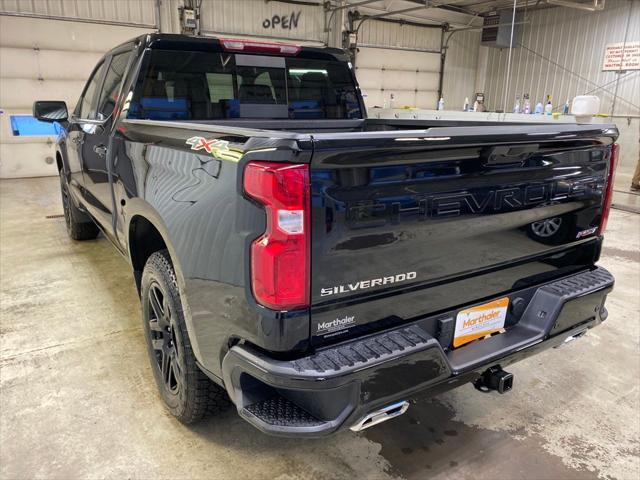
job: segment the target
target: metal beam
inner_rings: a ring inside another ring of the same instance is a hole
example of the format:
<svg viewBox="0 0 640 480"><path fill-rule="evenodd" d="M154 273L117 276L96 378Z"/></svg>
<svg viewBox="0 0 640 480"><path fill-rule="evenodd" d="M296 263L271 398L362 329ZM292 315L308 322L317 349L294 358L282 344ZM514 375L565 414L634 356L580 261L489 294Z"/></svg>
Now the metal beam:
<svg viewBox="0 0 640 480"><path fill-rule="evenodd" d="M547 4L551 5L577 9L594 12L595 11L602 11L605 7L605 0L592 0L592 4L586 3L579 3L571 1L565 0L546 0Z"/></svg>
<svg viewBox="0 0 640 480"><path fill-rule="evenodd" d="M317 7L323 6L323 2L319 1L316 2L303 0L264 0L266 4L272 2L281 3L305 6L319 6Z"/></svg>
<svg viewBox="0 0 640 480"><path fill-rule="evenodd" d="M161 0L156 0L155 5L155 14L156 24L158 32L159 34L161 31Z"/></svg>
<svg viewBox="0 0 640 480"><path fill-rule="evenodd" d="M332 12L341 10L349 8L353 8L373 3L380 1L381 0L363 0L353 3L345 3L345 4L333 7L328 7L327 10L328 11Z"/></svg>
<svg viewBox="0 0 640 480"><path fill-rule="evenodd" d="M474 15L475 13L467 8L469 5L456 5L459 3L467 1L468 0L456 0L448 1L434 1L430 2L429 7L432 8L436 8L448 11L451 11L459 13L463 13L469 15ZM418 3L422 0L405 0L414 3Z"/></svg>
<svg viewBox="0 0 640 480"><path fill-rule="evenodd" d="M429 0L423 0L423 5L415 7L410 7L405 9L399 10L393 10L378 14L374 15L367 15L363 18L376 20L375 19L387 17L393 15L398 15L406 13L423 9L427 9L429 6Z"/></svg>
<svg viewBox="0 0 640 480"><path fill-rule="evenodd" d="M413 26L423 28L428 28L443 29L445 24L438 22L434 20L435 23L425 23L402 19L383 18L379 18L375 21L381 22L385 22L394 23L402 26L406 25L407 26ZM425 19L427 21L429 20Z"/></svg>
<svg viewBox="0 0 640 480"><path fill-rule="evenodd" d="M131 22L114 21L106 20L93 19L57 16L51 15L30 13L8 12L0 12L0 16L6 16L43 19L63 21L83 23L87 23L105 25L121 26L148 29L155 29L160 27L153 24L139 24Z"/></svg>
<svg viewBox="0 0 640 480"><path fill-rule="evenodd" d="M359 43L357 47L391 50L408 51L424 53L435 54L441 54L440 50L425 49L405 47L401 47L384 45L375 44ZM401 69L393 69L399 71L411 71L415 72L416 68L403 70ZM439 71L428 71L428 73L439 73ZM419 70L422 72L426 72L426 70Z"/></svg>

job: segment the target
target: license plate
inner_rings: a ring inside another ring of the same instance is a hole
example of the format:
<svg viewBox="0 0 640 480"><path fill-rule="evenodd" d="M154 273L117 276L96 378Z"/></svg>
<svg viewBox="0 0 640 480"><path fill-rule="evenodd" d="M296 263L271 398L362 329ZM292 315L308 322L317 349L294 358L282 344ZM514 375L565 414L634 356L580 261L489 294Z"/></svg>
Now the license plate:
<svg viewBox="0 0 640 480"><path fill-rule="evenodd" d="M503 330L509 302L508 296L494 301L462 310L457 314L453 345L454 347L458 347L477 339L496 332Z"/></svg>

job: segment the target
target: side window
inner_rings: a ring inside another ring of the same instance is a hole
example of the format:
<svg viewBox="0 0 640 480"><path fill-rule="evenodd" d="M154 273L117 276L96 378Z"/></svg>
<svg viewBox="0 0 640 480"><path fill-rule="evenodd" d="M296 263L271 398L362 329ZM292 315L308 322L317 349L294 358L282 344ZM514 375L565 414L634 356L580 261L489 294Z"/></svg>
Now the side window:
<svg viewBox="0 0 640 480"><path fill-rule="evenodd" d="M97 119L103 120L109 117L112 113L118 101L118 96L121 84L128 64L131 56L132 52L118 54L113 56L106 73L105 79L98 103L97 112Z"/></svg>
<svg viewBox="0 0 640 480"><path fill-rule="evenodd" d="M98 68L94 70L93 76L90 79L86 86L79 105L80 106L76 110L80 119L95 119L96 105L96 94L103 76L105 65L103 61Z"/></svg>

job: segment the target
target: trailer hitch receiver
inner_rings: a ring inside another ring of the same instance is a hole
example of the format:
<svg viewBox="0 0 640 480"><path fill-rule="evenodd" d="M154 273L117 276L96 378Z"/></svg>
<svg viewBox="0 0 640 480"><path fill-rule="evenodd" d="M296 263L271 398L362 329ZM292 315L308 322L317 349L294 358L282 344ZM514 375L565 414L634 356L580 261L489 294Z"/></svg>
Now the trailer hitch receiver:
<svg viewBox="0 0 640 480"><path fill-rule="evenodd" d="M501 394L503 394L512 389L513 385L513 374L505 371L498 365L488 369L473 383L475 388L480 391L487 393L491 391L496 391Z"/></svg>

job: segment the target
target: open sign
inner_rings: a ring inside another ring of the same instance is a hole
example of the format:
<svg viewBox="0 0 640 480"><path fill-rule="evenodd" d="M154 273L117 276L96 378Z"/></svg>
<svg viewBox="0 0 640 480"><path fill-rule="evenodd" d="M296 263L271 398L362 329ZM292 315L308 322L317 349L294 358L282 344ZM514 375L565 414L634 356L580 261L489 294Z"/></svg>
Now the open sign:
<svg viewBox="0 0 640 480"><path fill-rule="evenodd" d="M293 12L288 15L274 15L270 18L263 19L262 25L264 29L273 29L277 28L289 30L296 29L298 26L298 22L301 14L301 10L297 12Z"/></svg>

